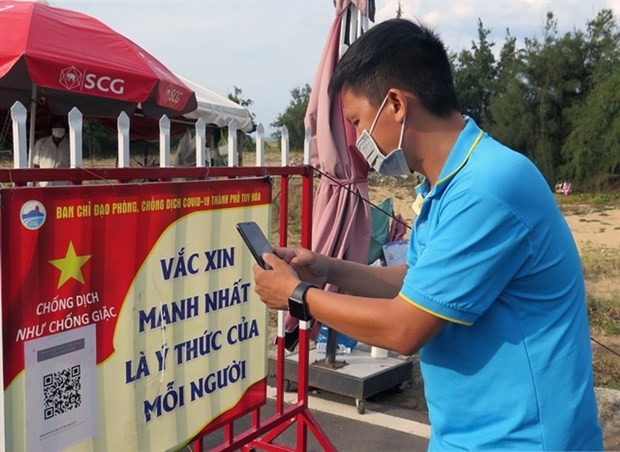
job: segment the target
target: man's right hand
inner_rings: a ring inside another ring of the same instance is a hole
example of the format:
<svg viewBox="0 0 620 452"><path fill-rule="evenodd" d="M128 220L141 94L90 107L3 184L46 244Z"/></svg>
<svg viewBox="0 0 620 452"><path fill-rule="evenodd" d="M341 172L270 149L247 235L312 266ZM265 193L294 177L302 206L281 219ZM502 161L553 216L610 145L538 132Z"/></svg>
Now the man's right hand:
<svg viewBox="0 0 620 452"><path fill-rule="evenodd" d="M289 248L277 248L273 250L275 254L293 267L297 272L301 280L314 284L318 287L322 287L327 283L330 270L330 263L328 258L322 255L313 252L307 249L298 247L293 247Z"/></svg>

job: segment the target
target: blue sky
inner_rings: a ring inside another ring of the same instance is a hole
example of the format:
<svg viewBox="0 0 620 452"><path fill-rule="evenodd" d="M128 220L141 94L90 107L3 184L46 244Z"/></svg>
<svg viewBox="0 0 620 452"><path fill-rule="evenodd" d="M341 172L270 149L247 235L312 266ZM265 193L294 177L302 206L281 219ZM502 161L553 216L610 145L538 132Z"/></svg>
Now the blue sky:
<svg viewBox="0 0 620 452"><path fill-rule="evenodd" d="M77 10L95 17L134 41L175 72L224 95L232 92L234 85L242 89L243 97L255 101L251 109L269 132L269 125L289 105L291 88L312 82L330 25L335 17L332 0L87 0L49 0L50 5ZM603 8L612 9L617 19L620 15L620 0L471 0L400 0L406 17L417 19L434 27L451 50L470 48L472 41L477 39L477 19L481 19L485 27L493 30L489 38L497 42L495 49L499 51L508 27L513 35L521 40L525 37L541 37L547 11L552 11L557 19L560 33L580 29ZM396 16L398 0L377 0L376 23Z"/></svg>

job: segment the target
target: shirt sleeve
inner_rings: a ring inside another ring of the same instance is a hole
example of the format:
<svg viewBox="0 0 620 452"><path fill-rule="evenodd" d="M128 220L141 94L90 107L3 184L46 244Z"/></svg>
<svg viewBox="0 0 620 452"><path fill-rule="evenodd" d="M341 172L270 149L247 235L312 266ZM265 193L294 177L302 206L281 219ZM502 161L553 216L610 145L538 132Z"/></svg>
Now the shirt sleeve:
<svg viewBox="0 0 620 452"><path fill-rule="evenodd" d="M32 153L32 162L33 166L35 165L40 166L40 156L41 140L39 140L35 142Z"/></svg>
<svg viewBox="0 0 620 452"><path fill-rule="evenodd" d="M500 295L531 254L527 229L521 220L504 202L485 193L468 191L453 196L439 207L436 224L418 224L415 228L434 227L424 240L424 234L414 234L412 239L426 242L416 244L418 251L410 264L400 295L421 309L449 321L467 325L473 324Z"/></svg>

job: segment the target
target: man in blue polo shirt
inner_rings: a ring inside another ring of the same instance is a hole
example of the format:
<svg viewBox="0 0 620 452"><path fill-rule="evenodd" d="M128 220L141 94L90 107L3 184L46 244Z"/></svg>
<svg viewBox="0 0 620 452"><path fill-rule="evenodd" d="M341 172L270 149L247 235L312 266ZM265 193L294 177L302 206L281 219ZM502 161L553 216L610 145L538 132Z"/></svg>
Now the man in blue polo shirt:
<svg viewBox="0 0 620 452"><path fill-rule="evenodd" d="M376 171L388 175L410 174L414 169L426 177L417 189L416 212L406 266L371 267L326 257L301 249L276 249L276 255L263 256L273 270L255 269L256 292L270 308L288 310L304 320L311 316L345 334L366 343L408 354L419 351L432 430L429 449L602 450L602 437L594 394L588 324L581 264L572 236L543 177L528 159L502 145L481 131L473 120L461 116L445 48L437 36L428 29L398 18L375 26L354 43L338 63L329 89L341 98L345 114L358 131L357 147ZM338 286L344 293L327 292L315 287L328 283Z"/></svg>

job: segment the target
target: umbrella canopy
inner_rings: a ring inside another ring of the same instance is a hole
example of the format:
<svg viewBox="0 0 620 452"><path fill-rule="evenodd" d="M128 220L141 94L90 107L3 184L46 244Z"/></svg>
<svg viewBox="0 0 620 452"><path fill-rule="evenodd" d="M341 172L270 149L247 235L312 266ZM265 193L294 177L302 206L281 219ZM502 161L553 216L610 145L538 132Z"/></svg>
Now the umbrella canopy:
<svg viewBox="0 0 620 452"><path fill-rule="evenodd" d="M353 5L360 11L361 15L368 17L372 21L374 21L375 5L374 0L333 0L336 12L338 16L344 12L351 5Z"/></svg>
<svg viewBox="0 0 620 452"><path fill-rule="evenodd" d="M315 198L314 209L313 221L312 247L314 251L331 256L362 263L367 263L371 229L369 206L361 200L368 198L367 174L369 169L368 164L355 146L356 136L354 128L344 117L340 99L329 97L328 86L334 69L339 57L339 47L342 22L340 14L333 23L319 66L310 97L304 124L311 129L312 143L312 165L331 177L322 177L318 186Z"/></svg>
<svg viewBox="0 0 620 452"><path fill-rule="evenodd" d="M255 128L252 116L249 110L226 97L177 74L178 78L194 91L197 101L196 109L182 116L171 121L171 136L177 136L183 134L191 122L201 119L208 125L214 125L220 128L227 127L234 119L237 129L250 134ZM159 139L159 123L157 118L146 118L134 115L131 119L130 136L132 140L141 140L154 141ZM100 123L107 127L110 131L115 132L117 126L115 117L107 119L100 119Z"/></svg>
<svg viewBox="0 0 620 452"><path fill-rule="evenodd" d="M353 125L345 119L339 97L333 98L329 95L328 89L334 69L340 57L341 45L349 44L357 37L355 33L363 31L358 15L374 20L375 0L334 0L336 16L327 38L314 81L304 122L305 126L311 130L312 146L312 165L328 176L321 178L315 197L314 210L313 221L312 249L322 254L367 264L371 230L369 206L362 200L368 198L367 174L370 167L356 147L356 135ZM358 22L353 31L352 22Z"/></svg>
<svg viewBox="0 0 620 452"><path fill-rule="evenodd" d="M183 82L195 92L197 100L197 109L184 115L187 118L196 120L202 118L206 124L213 124L219 127L225 127L229 125L231 121L235 121L238 129L248 133L252 132L254 128L253 120L250 111L246 108L219 94L184 77L178 76Z"/></svg>
<svg viewBox="0 0 620 452"><path fill-rule="evenodd" d="M45 102L54 113L65 114L75 106L88 116L117 116L122 110L131 115L140 106L145 116L158 117L162 115L177 116L195 110L197 105L194 93L166 67L138 45L90 16L70 10L52 7L41 3L0 0L0 108L7 109L17 100L28 106L34 91L37 102Z"/></svg>

